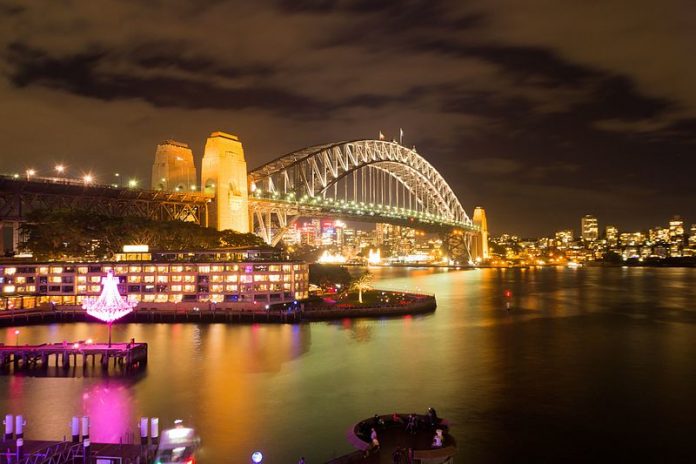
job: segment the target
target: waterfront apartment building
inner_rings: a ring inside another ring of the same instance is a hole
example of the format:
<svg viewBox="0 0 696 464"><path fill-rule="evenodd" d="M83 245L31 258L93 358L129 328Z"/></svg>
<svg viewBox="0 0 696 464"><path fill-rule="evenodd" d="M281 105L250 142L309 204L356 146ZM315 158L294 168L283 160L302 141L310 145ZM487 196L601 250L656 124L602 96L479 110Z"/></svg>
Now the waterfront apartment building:
<svg viewBox="0 0 696 464"><path fill-rule="evenodd" d="M49 305L80 306L84 298L98 296L102 289L101 280L110 269L119 278L119 292L141 306L148 303L165 306L181 303L207 303L236 307L258 304L269 305L303 299L308 297L308 265L302 262L283 260L279 252L273 249L229 249L183 252L151 252L141 249L117 254L113 262L46 262L42 263L9 261L0 262L0 309L28 308Z"/></svg>

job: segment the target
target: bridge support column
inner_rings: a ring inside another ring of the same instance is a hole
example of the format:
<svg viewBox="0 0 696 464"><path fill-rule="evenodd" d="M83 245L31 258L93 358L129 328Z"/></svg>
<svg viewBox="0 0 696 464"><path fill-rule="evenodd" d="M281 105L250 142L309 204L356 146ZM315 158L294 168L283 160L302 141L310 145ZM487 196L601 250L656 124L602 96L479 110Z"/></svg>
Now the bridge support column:
<svg viewBox="0 0 696 464"><path fill-rule="evenodd" d="M13 254L18 251L20 234L19 233L19 229L20 225L19 222L2 222L0 225L0 255Z"/></svg>

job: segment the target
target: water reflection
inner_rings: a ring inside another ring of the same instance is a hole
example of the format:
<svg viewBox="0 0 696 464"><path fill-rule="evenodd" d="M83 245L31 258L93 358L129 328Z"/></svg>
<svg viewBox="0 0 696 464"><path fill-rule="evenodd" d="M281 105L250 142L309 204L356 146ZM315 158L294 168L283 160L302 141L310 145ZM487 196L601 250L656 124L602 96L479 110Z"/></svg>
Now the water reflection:
<svg viewBox="0 0 696 464"><path fill-rule="evenodd" d="M150 362L140 378L67 377L63 378L0 376L0 412L26 415L28 438L59 438L68 433L70 416L90 414L95 439L116 441L134 430L139 416L159 416L163 428L179 417L197 428L204 440L204 463L246 460L253 450L260 449L268 462L293 462L303 455L311 462L321 462L350 449L343 434L352 421L381 411L424 411L431 405L455 423L454 433L463 445L457 459L478 462L587 460L638 457L678 461L696 426L696 402L691 399L696 385L696 306L696 269L584 269L577 270L555 269L448 271L421 269L374 270L384 287L401 290L417 288L437 294L438 310L432 315L380 320L347 320L290 325L156 324L122 324L114 326L114 339L148 341ZM105 337L105 328L97 324L52 325L21 328L21 344ZM0 330L0 342L15 344L13 327ZM606 442L622 452L595 454ZM512 310L506 311L504 290L511 290Z"/></svg>

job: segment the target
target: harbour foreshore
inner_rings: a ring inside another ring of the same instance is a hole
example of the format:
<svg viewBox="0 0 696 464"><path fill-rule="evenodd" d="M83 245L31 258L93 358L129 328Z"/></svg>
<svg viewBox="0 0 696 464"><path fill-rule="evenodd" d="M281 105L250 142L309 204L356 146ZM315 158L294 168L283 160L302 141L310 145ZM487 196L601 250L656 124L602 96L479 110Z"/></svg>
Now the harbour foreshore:
<svg viewBox="0 0 696 464"><path fill-rule="evenodd" d="M431 295L397 292L409 300L400 304L334 304L303 302L296 306L285 305L239 304L188 303L169 304L165 303L155 303L139 304L132 313L125 316L120 322L155 323L181 322L258 323L297 323L305 321L330 320L348 318L386 317L423 314L436 311L436 297ZM33 325L60 322L64 323L77 322L98 322L79 306L73 305L64 305L58 306L43 305L29 309L7 310L0 311L0 326L10 326Z"/></svg>

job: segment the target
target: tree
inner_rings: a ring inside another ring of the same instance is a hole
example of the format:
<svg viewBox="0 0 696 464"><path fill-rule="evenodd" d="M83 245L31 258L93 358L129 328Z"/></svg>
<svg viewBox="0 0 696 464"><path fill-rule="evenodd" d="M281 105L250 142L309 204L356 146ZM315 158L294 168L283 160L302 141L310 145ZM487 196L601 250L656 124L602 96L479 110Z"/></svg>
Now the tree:
<svg viewBox="0 0 696 464"><path fill-rule="evenodd" d="M111 259L115 253L120 252L124 244L148 244L151 249L164 251L181 250L201 250L224 247L266 247L265 243L256 235L248 233L239 233L231 230L219 231L215 229L202 227L194 223L179 221L156 221L151 219L135 216L115 217L77 210L43 210L31 212L21 230L25 238L24 247L30 250L37 259L64 259L78 257L101 259Z"/></svg>
<svg viewBox="0 0 696 464"><path fill-rule="evenodd" d="M309 264L309 283L325 288L333 286L340 285L344 288L348 288L352 280L352 277L345 267L337 265L323 264Z"/></svg>
<svg viewBox="0 0 696 464"><path fill-rule="evenodd" d="M373 274L368 271L366 271L354 279L351 285L352 288L358 290L359 297L358 299L359 303L363 303L362 295L363 291L366 291L372 288L371 285L373 278Z"/></svg>

